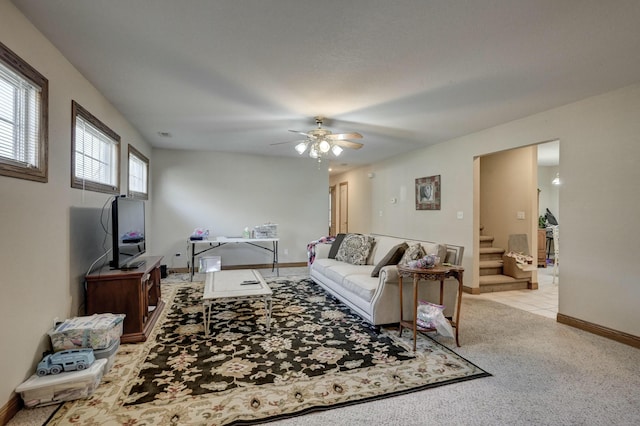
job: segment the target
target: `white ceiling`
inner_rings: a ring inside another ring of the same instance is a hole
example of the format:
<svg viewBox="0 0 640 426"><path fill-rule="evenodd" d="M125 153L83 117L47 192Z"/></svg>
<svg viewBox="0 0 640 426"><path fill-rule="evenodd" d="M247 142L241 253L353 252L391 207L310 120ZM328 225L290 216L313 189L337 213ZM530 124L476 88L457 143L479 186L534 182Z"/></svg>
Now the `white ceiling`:
<svg viewBox="0 0 640 426"><path fill-rule="evenodd" d="M365 164L440 142L640 81L640 0L435 0L245 0L223 1L199 0L12 0L34 25L115 105L154 147L238 152L264 155L297 156L292 144L270 145L299 138L288 129L309 130L315 127L313 116L328 116L324 126L335 132L354 131L362 133L365 146L358 151L346 150L335 169ZM172 136L164 139L157 132L169 132Z"/></svg>

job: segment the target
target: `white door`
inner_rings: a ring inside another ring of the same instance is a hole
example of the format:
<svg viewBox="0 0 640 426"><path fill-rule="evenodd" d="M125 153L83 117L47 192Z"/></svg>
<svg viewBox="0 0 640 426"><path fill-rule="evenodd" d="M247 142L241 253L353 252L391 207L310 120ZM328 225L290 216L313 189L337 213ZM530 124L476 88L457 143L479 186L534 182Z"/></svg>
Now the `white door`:
<svg viewBox="0 0 640 426"><path fill-rule="evenodd" d="M339 195L340 199L339 204L339 215L338 219L339 223L338 232L341 233L348 233L348 183L344 182L339 184Z"/></svg>

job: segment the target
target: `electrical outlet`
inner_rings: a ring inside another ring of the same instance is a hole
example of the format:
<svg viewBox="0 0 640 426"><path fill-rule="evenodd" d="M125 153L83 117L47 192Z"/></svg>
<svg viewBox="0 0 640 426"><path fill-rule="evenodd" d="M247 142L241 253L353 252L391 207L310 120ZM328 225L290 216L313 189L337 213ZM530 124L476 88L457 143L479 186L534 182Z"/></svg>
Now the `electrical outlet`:
<svg viewBox="0 0 640 426"><path fill-rule="evenodd" d="M284 250L284 255L288 255L289 253L288 249L286 247Z"/></svg>

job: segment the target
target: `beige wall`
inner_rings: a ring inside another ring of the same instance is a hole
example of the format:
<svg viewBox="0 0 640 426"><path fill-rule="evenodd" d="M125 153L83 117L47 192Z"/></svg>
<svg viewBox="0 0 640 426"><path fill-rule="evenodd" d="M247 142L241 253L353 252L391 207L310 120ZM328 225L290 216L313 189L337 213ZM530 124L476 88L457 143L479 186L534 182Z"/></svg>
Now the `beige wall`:
<svg viewBox="0 0 640 426"><path fill-rule="evenodd" d="M170 267L187 267L186 240L196 227L209 228L211 236L241 236L244 228L269 222L278 224L279 250L279 262L307 262L306 243L326 235L328 204L328 174L326 169L319 169L315 161L302 158L286 158L255 156L216 152L197 152L166 150L155 150L152 167L154 179L152 230L150 236L155 254L164 256L163 262ZM271 263L271 254L267 251L244 245L227 245L208 253L221 256L223 265L234 265Z"/></svg>
<svg viewBox="0 0 640 426"><path fill-rule="evenodd" d="M537 153L535 147L527 147L480 157L480 224L484 226L483 235L489 235L494 237L493 246L508 250L508 242L510 234L527 234L529 247L529 254L534 253L532 245L533 239L531 233L532 221L537 222L537 207L532 204L532 195L536 189L536 159ZM521 219L517 218L520 211L525 215Z"/></svg>
<svg viewBox="0 0 640 426"><path fill-rule="evenodd" d="M88 251L85 242L96 239L95 232L100 225L91 219L109 197L105 195L70 188L71 99L76 100L120 135L122 139L121 159L123 163L121 181L122 189L126 184L126 165L127 143L131 143L146 156L151 157L151 148L107 100L39 33L8 0L0 0L0 41L29 63L49 80L49 183L40 183L0 176L0 236L0 289L3 295L0 299L2 356L0 367L0 406L8 401L14 389L33 372L33 367L49 344L46 332L51 326L54 318L65 318L76 315L82 307L84 297L83 277L96 255L95 246Z"/></svg>

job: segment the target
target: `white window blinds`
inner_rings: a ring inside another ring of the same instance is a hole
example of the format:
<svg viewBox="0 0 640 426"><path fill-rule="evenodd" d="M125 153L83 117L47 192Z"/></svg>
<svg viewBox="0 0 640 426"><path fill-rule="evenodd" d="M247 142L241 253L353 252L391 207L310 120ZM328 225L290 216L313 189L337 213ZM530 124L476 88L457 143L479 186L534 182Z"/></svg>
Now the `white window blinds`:
<svg viewBox="0 0 640 426"><path fill-rule="evenodd" d="M75 177L80 180L86 180L114 187L117 187L118 171L118 142L109 137L82 117L77 114L75 129Z"/></svg>
<svg viewBox="0 0 640 426"><path fill-rule="evenodd" d="M40 126L39 119L41 112L41 88L37 87L21 76L0 63L0 160L6 163L12 163L24 167L40 168L39 141L39 132Z"/></svg>
<svg viewBox="0 0 640 426"><path fill-rule="evenodd" d="M129 153L129 191L135 193L147 194L147 162L137 156L133 153Z"/></svg>

